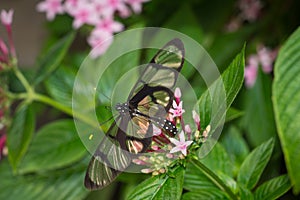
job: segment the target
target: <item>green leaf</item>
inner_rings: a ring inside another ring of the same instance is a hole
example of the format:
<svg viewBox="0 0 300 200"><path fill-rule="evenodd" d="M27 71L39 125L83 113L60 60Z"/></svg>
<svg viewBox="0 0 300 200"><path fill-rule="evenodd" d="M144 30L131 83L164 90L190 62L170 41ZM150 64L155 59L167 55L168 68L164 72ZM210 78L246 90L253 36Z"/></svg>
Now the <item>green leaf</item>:
<svg viewBox="0 0 300 200"><path fill-rule="evenodd" d="M217 174L220 172L227 175L232 177L233 173L233 166L230 160L230 158L226 151L222 145L218 143L216 143L216 144L210 153L204 158L200 160L203 164L215 173ZM211 142L211 140L209 140L205 142Z"/></svg>
<svg viewBox="0 0 300 200"><path fill-rule="evenodd" d="M225 123L226 121L226 123L238 118L244 115L244 112L234 108L230 107L227 112L226 115Z"/></svg>
<svg viewBox="0 0 300 200"><path fill-rule="evenodd" d="M13 120L8 131L7 140L7 144L9 152L8 157L14 171L15 172L17 172L18 165L25 154L31 141L33 134L35 126L35 120L34 115L32 109L32 105L25 104L21 104L17 109L17 111L15 112Z"/></svg>
<svg viewBox="0 0 300 200"><path fill-rule="evenodd" d="M239 189L240 197L241 200L245 199L248 200L254 200L254 196L251 191L244 186L243 185L239 185Z"/></svg>
<svg viewBox="0 0 300 200"><path fill-rule="evenodd" d="M248 139L251 146L257 146L268 139L275 136L276 132L271 97L271 88L272 80L270 76L265 74L259 68L258 73L255 85L250 89L245 92L243 97L245 104L243 107L245 108L245 113L242 119L244 128L246 133L246 138Z"/></svg>
<svg viewBox="0 0 300 200"><path fill-rule="evenodd" d="M46 78L54 71L58 68L62 60L66 54L75 37L75 32L71 32L59 41L53 46L51 47L43 58L40 63L39 69L36 74L36 79L35 77L34 85L36 85L43 81Z"/></svg>
<svg viewBox="0 0 300 200"><path fill-rule="evenodd" d="M132 200L137 199L137 200L144 199L168 199L179 200L181 196L183 185L184 169L180 167L174 171L174 178L171 177L167 175L161 176L154 176L146 180L136 187L134 191L129 195L128 199Z"/></svg>
<svg viewBox="0 0 300 200"><path fill-rule="evenodd" d="M206 92L202 94L198 102L200 108L201 124L205 127L210 123L212 127L214 129L219 125L219 121L227 115L224 111L228 110L230 106L234 100L240 89L242 85L244 78L244 64L245 66L244 57L244 47L242 50L236 57L218 80L214 82L212 86ZM224 98L221 94L225 88L226 100L226 108L223 108ZM212 108L217 111L211 117L211 112Z"/></svg>
<svg viewBox="0 0 300 200"><path fill-rule="evenodd" d="M20 165L20 172L24 173L42 171L55 169L60 168L75 162L82 158L86 154L86 150L82 144L80 139L77 134L76 129L72 120L61 120L50 123L37 132L36 137L33 139L28 151Z"/></svg>
<svg viewBox="0 0 300 200"><path fill-rule="evenodd" d="M190 163L187 163L186 170L184 177L184 183L183 185L184 189L191 191L201 191L206 189L206 188L210 189L211 188L218 189L218 187L201 171L194 165Z"/></svg>
<svg viewBox="0 0 300 200"><path fill-rule="evenodd" d="M68 107L72 107L72 95L74 80L76 75L75 71L69 68L65 67L60 67L59 69L55 71L53 75L48 78L45 82L45 86L47 91L48 91L49 95L62 104Z"/></svg>
<svg viewBox="0 0 300 200"><path fill-rule="evenodd" d="M9 166L7 160L1 160L0 165L0 175L1 179L0 190L0 199L13 200L19 199L26 200L38 199L43 200L51 199L60 200L79 200L84 199L88 192L83 185L84 172L86 164L78 163L73 167L54 171L43 174L38 175L34 174L29 174L25 176L21 175L13 175Z"/></svg>
<svg viewBox="0 0 300 200"><path fill-rule="evenodd" d="M255 190L254 195L255 199L266 200L268 200L277 199L288 191L291 187L290 181L288 177L288 175L282 175L278 177L276 177L266 182L261 185Z"/></svg>
<svg viewBox="0 0 300 200"><path fill-rule="evenodd" d="M203 164L216 174L219 176L223 175L228 177L232 176L232 168L233 170L232 164L228 155L224 148L218 143L217 143L209 154L204 158L200 160ZM187 190L192 191L196 191L201 190L207 188L217 188L215 184L200 170L192 164L188 163L187 165L184 182L184 188ZM210 142L209 140L206 142Z"/></svg>
<svg viewBox="0 0 300 200"><path fill-rule="evenodd" d="M230 159L234 166L233 171L234 176L236 176L239 170L242 163L249 153L249 148L241 133L235 126L232 126L222 135L223 137L221 141L222 144L225 148L230 158Z"/></svg>
<svg viewBox="0 0 300 200"><path fill-rule="evenodd" d="M207 189L203 189L196 192L188 192L184 194L183 193L182 200L203 200L201 199L210 200L224 200L229 199L226 195L225 193L220 190L213 188L205 188Z"/></svg>
<svg viewBox="0 0 300 200"><path fill-rule="evenodd" d="M271 156L274 145L274 139L272 138L266 142L262 144L253 150L246 158L242 164L239 172L237 178L238 183L243 185L250 190L253 189L259 180L261 175Z"/></svg>
<svg viewBox="0 0 300 200"><path fill-rule="evenodd" d="M201 119L201 127L206 127L209 123L211 126L211 133L214 133L218 126L225 121L226 112L234 100L240 89L242 85L244 78L244 64L245 66L244 56L245 46L240 53L236 57L232 62L229 67L225 70L221 77L216 80L201 96L198 102ZM205 157L209 153L213 146L213 144L208 143L204 143L200 149L201 153L201 157ZM220 132L214 135L218 137Z"/></svg>
<svg viewBox="0 0 300 200"><path fill-rule="evenodd" d="M299 159L300 151L300 122L300 111L299 107L300 97L300 50L300 28L298 28L290 37L286 42L282 48L281 48L276 62L274 71L275 77L273 85L273 100L274 110L277 128L289 176L294 187L294 193L298 194L300 191L300 157Z"/></svg>

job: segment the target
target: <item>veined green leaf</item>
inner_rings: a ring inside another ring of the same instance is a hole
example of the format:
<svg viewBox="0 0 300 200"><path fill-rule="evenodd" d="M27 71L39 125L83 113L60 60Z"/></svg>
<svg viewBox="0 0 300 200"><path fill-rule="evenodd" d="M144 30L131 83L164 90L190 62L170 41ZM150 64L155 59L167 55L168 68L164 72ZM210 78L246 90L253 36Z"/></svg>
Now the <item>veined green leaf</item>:
<svg viewBox="0 0 300 200"><path fill-rule="evenodd" d="M226 117L225 121L226 123L231 121L244 115L244 112L234 108L231 107L227 110Z"/></svg>
<svg viewBox="0 0 300 200"><path fill-rule="evenodd" d="M262 144L253 150L246 158L242 164L239 172L237 178L238 183L243 185L250 190L253 189L259 180L261 175L271 156L274 145L274 139L271 138L266 142Z"/></svg>
<svg viewBox="0 0 300 200"><path fill-rule="evenodd" d="M81 142L79 137L77 134L74 124L73 120L59 120L51 123L45 126L38 131L29 148L28 151L20 165L20 172L23 173L43 171L59 168L71 164L80 159L86 154L86 150Z"/></svg>
<svg viewBox="0 0 300 200"><path fill-rule="evenodd" d="M234 166L233 168L233 172L234 176L236 176L239 170L242 163L249 153L249 147L248 147L246 142L242 136L242 134L235 126L231 126L223 135L221 142L222 144L225 148L230 158L230 159Z"/></svg>
<svg viewBox="0 0 300 200"><path fill-rule="evenodd" d="M220 78L219 78L211 85L207 91L203 93L198 101L199 108L201 119L201 127L206 127L209 123L211 126L211 133L214 133L218 126L225 121L226 112L234 100L240 89L242 85L244 78L244 64L245 66L244 57L244 47L240 53L236 57L225 71ZM209 143L205 143L200 149L201 153L201 157L205 157L209 153L213 146L214 145Z"/></svg>
<svg viewBox="0 0 300 200"><path fill-rule="evenodd" d="M279 136L289 176L294 187L294 193L299 194L300 190L300 150L299 145L300 147L300 108L299 106L300 98L300 29L299 27L289 38L281 49L277 58L274 71L275 77L272 90L273 90L273 101L276 123Z"/></svg>
<svg viewBox="0 0 300 200"><path fill-rule="evenodd" d="M151 200L158 199L166 199L179 200L181 196L183 185L184 169L180 167L180 168L176 169L174 173L174 177L171 177L167 175L163 176L154 176L146 180L136 187L133 192L129 195L128 199L131 200L138 200L142 199L147 200L147 199Z"/></svg>
<svg viewBox="0 0 300 200"><path fill-rule="evenodd" d="M254 195L255 199L266 200L270 200L277 199L288 191L291 187L290 181L288 177L288 175L282 175L278 177L276 177L274 178L266 182L265 182L261 185L255 190Z"/></svg>
<svg viewBox="0 0 300 200"><path fill-rule="evenodd" d="M31 105L25 104L21 104L17 109L17 110L14 115L13 121L8 131L7 140L7 144L9 152L8 157L14 171L15 172L16 172L20 162L25 154L31 141L33 134L35 126L35 118L32 109Z"/></svg>
<svg viewBox="0 0 300 200"><path fill-rule="evenodd" d="M11 169L7 161L8 160L1 160L0 165L0 175L1 179L0 190L0 199L13 200L19 199L26 200L40 199L41 200L53 199L58 200L79 200L83 199L89 192L84 188L83 183L84 172L86 164L80 163L77 164L71 168L63 169L45 173L39 175L35 174L21 175L14 175L11 173Z"/></svg>
<svg viewBox="0 0 300 200"><path fill-rule="evenodd" d="M201 199L210 200L226 200L230 199L226 196L226 194L220 190L213 188L205 188L207 189L203 189L196 192L190 192L186 193L182 196L182 200L203 200Z"/></svg>
<svg viewBox="0 0 300 200"><path fill-rule="evenodd" d="M39 69L36 74L36 79L35 77L34 85L36 85L40 83L41 82L54 71L57 69L68 50L71 44L75 37L75 32L71 32L71 33L67 35L59 41L50 49L48 51L41 61Z"/></svg>

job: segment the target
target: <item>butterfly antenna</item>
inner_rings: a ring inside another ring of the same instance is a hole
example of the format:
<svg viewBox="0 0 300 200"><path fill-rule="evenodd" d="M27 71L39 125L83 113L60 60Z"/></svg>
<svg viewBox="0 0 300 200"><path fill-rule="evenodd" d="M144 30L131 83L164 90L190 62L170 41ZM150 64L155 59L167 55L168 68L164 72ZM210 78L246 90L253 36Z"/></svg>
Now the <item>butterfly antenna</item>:
<svg viewBox="0 0 300 200"><path fill-rule="evenodd" d="M101 125L99 126L101 126L115 118L118 114L115 114L113 115L109 118L103 122L99 124ZM108 107L110 110L112 109L108 106Z"/></svg>

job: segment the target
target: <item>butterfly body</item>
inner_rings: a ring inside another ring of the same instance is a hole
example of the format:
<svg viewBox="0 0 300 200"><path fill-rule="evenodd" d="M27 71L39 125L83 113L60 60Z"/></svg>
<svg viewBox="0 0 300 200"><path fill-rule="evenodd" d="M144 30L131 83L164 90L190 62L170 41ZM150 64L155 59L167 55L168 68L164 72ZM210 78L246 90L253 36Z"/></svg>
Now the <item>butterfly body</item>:
<svg viewBox="0 0 300 200"><path fill-rule="evenodd" d="M184 59L184 49L182 41L178 39L173 39L157 52L149 64L145 66L138 80L132 89L125 103L117 103L115 108L119 115L115 119L115 120L107 132L108 137L104 137L100 143L91 160L88 167L85 178L85 187L91 190L101 189L108 185L123 171L131 164L132 159L139 154L147 151L157 128L173 137L178 131L175 125L167 118L174 99L174 94L172 90L175 86L178 75L183 65Z"/></svg>

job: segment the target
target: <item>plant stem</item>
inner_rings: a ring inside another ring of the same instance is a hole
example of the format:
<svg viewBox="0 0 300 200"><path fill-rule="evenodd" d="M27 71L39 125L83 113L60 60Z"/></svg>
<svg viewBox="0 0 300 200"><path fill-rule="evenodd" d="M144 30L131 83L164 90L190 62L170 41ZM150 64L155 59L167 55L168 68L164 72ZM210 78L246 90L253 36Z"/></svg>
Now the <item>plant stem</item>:
<svg viewBox="0 0 300 200"><path fill-rule="evenodd" d="M236 200L238 199L228 186L214 173L208 168L204 165L197 159L193 157L190 160L192 164L204 173L215 185L223 191L227 193L230 197L231 199Z"/></svg>
<svg viewBox="0 0 300 200"><path fill-rule="evenodd" d="M22 84L27 92L30 94L28 95L32 95L34 92L33 88L30 85L27 80L24 76L20 71L17 66L17 61L15 58L12 62L12 68L15 74Z"/></svg>
<svg viewBox="0 0 300 200"><path fill-rule="evenodd" d="M84 122L94 127L98 128L98 126L91 120L87 117L83 115L78 113L74 113L72 109L46 96L40 94L34 93L33 97L33 101L34 100L44 103L53 107L61 111L62 111L67 114Z"/></svg>

